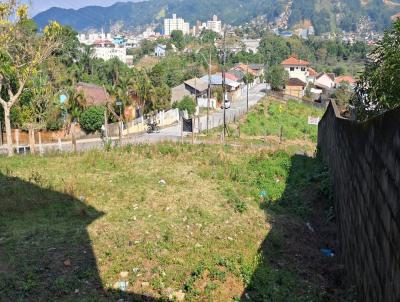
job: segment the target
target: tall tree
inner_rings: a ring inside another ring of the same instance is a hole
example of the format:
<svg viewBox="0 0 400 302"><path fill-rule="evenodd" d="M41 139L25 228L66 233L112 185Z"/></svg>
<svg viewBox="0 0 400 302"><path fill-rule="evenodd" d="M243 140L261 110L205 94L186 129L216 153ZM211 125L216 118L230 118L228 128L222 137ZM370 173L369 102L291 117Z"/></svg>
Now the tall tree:
<svg viewBox="0 0 400 302"><path fill-rule="evenodd" d="M362 120L394 108L400 106L400 90L398 86L400 82L400 20L398 19L393 25L392 29L386 31L383 38L369 56L370 60L366 63L365 70L357 84L355 96L352 100L352 105L355 107L357 118Z"/></svg>
<svg viewBox="0 0 400 302"><path fill-rule="evenodd" d="M28 9L27 5L21 5L17 0L7 0L0 4L0 61L2 62L0 66L0 87L3 92L0 98L0 103L4 110L8 155L12 157L13 153L10 117L10 110L18 101L25 88L27 82L38 70L43 62L50 57L55 49L59 46L58 35L61 27L58 23L54 22L48 25L44 30L44 34L40 36L33 34L31 26L26 26L27 22Z"/></svg>

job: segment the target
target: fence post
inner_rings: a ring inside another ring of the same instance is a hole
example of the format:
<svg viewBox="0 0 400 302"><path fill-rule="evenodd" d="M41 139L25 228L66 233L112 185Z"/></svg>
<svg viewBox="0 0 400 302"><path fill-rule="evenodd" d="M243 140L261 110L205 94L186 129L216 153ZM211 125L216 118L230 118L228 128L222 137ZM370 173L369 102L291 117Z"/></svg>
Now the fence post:
<svg viewBox="0 0 400 302"><path fill-rule="evenodd" d="M106 139L108 139L108 123L107 110L104 110L104 119L105 135Z"/></svg>
<svg viewBox="0 0 400 302"><path fill-rule="evenodd" d="M61 138L58 138L58 148L61 153L62 151L62 147Z"/></svg>
<svg viewBox="0 0 400 302"><path fill-rule="evenodd" d="M195 124L195 118L192 118L192 144L194 144L194 138Z"/></svg>
<svg viewBox="0 0 400 302"><path fill-rule="evenodd" d="M180 120L181 122L181 142L183 145L183 115Z"/></svg>
<svg viewBox="0 0 400 302"><path fill-rule="evenodd" d="M19 153L19 129L15 129L15 137L16 145L17 153Z"/></svg>
<svg viewBox="0 0 400 302"><path fill-rule="evenodd" d="M43 149L42 142L41 133L39 130L38 134L39 144L39 154L42 155L43 153Z"/></svg>
<svg viewBox="0 0 400 302"><path fill-rule="evenodd" d="M71 126L71 130L72 142L73 152L76 152L77 150L77 144L75 134L75 123L72 123Z"/></svg>
<svg viewBox="0 0 400 302"><path fill-rule="evenodd" d="M32 124L29 124L28 129L28 137L30 149L31 154L34 154L35 152L35 144L34 129Z"/></svg>

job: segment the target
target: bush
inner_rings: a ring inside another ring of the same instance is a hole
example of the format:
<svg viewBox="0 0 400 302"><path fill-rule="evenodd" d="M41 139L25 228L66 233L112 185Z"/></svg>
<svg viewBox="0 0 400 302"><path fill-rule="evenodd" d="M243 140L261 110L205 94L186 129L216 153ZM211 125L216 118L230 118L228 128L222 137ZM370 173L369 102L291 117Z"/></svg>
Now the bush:
<svg viewBox="0 0 400 302"><path fill-rule="evenodd" d="M193 115L195 113L196 109L196 105L193 99L188 96L185 96L180 102L176 103L173 104L173 108L177 108L182 111L187 110L187 111L189 115Z"/></svg>
<svg viewBox="0 0 400 302"><path fill-rule="evenodd" d="M94 132L100 130L102 125L103 125L104 119L104 107L98 106L94 106L87 109L81 114L80 119L80 124L85 131L90 132Z"/></svg>

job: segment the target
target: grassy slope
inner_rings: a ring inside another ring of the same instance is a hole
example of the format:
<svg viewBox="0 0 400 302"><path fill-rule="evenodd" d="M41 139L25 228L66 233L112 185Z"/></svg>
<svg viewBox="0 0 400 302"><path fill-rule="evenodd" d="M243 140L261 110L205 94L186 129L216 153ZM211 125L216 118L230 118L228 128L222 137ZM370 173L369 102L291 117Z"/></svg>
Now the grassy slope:
<svg viewBox="0 0 400 302"><path fill-rule="evenodd" d="M121 294L113 289L121 271L129 271L129 300L144 300L143 295L161 298L166 296L169 288L186 292L186 301L229 301L233 299L247 301L249 297L254 301L314 301L329 300L333 293L326 291L332 286L329 275L324 275L322 270L335 265L321 256L318 249L329 240L321 235L307 233L304 219L313 219L313 202L329 196L329 185L326 172L318 160L281 151L273 153L261 148L253 148L246 144L239 148L201 145L197 146L160 144L156 146L127 147L109 152L95 151L83 154L36 157L31 156L0 160L0 300L40 300L85 301L117 299ZM267 191L268 199L260 203L260 191ZM317 220L314 225L324 227L326 223ZM165 186L159 184L160 179L167 181ZM325 203L319 218L324 217Z"/></svg>
<svg viewBox="0 0 400 302"><path fill-rule="evenodd" d="M308 116L318 117L322 117L323 111L314 107L300 103L296 101L288 101L287 103L274 100L262 102L253 112L248 115L246 120L241 127L241 131L245 134L251 136L261 136L266 135L279 136L281 127L283 127L283 139L293 140L296 139L306 141L310 140L316 143L317 137L317 127L312 125L308 125Z"/></svg>

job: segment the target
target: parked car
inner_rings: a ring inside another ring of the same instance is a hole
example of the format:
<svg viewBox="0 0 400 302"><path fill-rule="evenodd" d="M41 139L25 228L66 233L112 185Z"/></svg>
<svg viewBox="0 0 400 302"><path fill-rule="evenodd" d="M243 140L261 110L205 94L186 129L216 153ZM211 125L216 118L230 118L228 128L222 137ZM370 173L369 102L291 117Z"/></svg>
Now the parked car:
<svg viewBox="0 0 400 302"><path fill-rule="evenodd" d="M225 101L225 109L229 109L231 106L231 102L230 101L226 99ZM224 106L222 105L221 104L221 109L224 109Z"/></svg>

